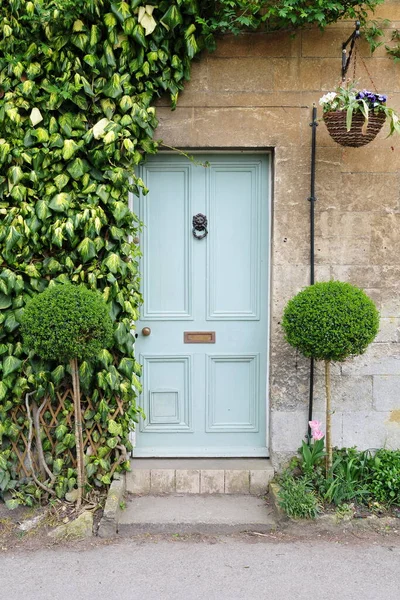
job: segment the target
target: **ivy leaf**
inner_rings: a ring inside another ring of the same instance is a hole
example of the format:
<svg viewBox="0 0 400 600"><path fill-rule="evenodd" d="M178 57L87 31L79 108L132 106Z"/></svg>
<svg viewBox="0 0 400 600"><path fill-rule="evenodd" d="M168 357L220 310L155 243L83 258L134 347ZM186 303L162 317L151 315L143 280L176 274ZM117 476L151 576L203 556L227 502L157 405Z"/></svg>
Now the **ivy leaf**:
<svg viewBox="0 0 400 600"><path fill-rule="evenodd" d="M129 5L125 2L118 2L114 3L111 3L111 9L112 11L120 21L122 23L128 18L131 16Z"/></svg>
<svg viewBox="0 0 400 600"><path fill-rule="evenodd" d="M145 7L141 6L139 9L138 17L138 21L145 31L145 35L148 36L153 32L157 25L156 21L152 15L154 8L154 6L150 5L146 5Z"/></svg>
<svg viewBox="0 0 400 600"><path fill-rule="evenodd" d="M65 139L64 142L63 147L63 151L62 155L64 160L69 160L75 153L78 149L79 148L75 141L71 139Z"/></svg>
<svg viewBox="0 0 400 600"><path fill-rule="evenodd" d="M4 382L2 381L0 381L0 401L3 401L7 395L8 389Z"/></svg>
<svg viewBox="0 0 400 600"><path fill-rule="evenodd" d="M122 426L112 419L111 418L108 422L108 431L114 436L121 436L122 434Z"/></svg>
<svg viewBox="0 0 400 600"><path fill-rule="evenodd" d="M53 197L49 204L49 206L53 211L58 212L65 212L69 209L70 205L70 194L62 192L58 194Z"/></svg>
<svg viewBox="0 0 400 600"><path fill-rule="evenodd" d="M8 235L6 236L5 243L6 250L8 251L12 250L17 243L20 239L21 238L21 234L20 234L13 225L9 229Z"/></svg>
<svg viewBox="0 0 400 600"><path fill-rule="evenodd" d="M183 23L183 18L177 6L171 5L167 11L161 19L161 23L166 27L168 31L172 30L179 24Z"/></svg>
<svg viewBox="0 0 400 600"><path fill-rule="evenodd" d="M64 378L65 376L65 369L63 365L58 365L51 373L52 379L55 384L59 385Z"/></svg>
<svg viewBox="0 0 400 600"><path fill-rule="evenodd" d="M14 356L6 356L8 357L4 358L2 363L3 369L3 376L4 378L16 371L21 367L22 363L22 361Z"/></svg>
<svg viewBox="0 0 400 600"><path fill-rule="evenodd" d="M106 128L110 122L108 118L103 118L94 125L93 130L93 135L95 139L99 139L103 137L105 133Z"/></svg>
<svg viewBox="0 0 400 600"><path fill-rule="evenodd" d="M118 273L120 266L121 260L118 254L114 253L112 253L108 255L103 264L113 273Z"/></svg>
<svg viewBox="0 0 400 600"><path fill-rule="evenodd" d="M109 97L114 99L123 94L123 89L120 82L120 75L116 73L111 77L109 82L103 89L103 94Z"/></svg>
<svg viewBox="0 0 400 600"><path fill-rule="evenodd" d="M55 434L57 441L62 441L64 438L68 431L67 425L61 424L55 428Z"/></svg>
<svg viewBox="0 0 400 600"><path fill-rule="evenodd" d="M8 510L12 510L17 509L20 504L20 503L19 499L15 499L13 498L5 501L5 504Z"/></svg>
<svg viewBox="0 0 400 600"><path fill-rule="evenodd" d="M90 238L86 237L82 241L77 248L77 249L81 256L83 261L86 262L92 259L96 256L96 251L95 246L93 242Z"/></svg>
<svg viewBox="0 0 400 600"><path fill-rule="evenodd" d="M73 179L78 180L83 176L88 169L83 160L79 158L76 158L67 168L68 173L70 174Z"/></svg>
<svg viewBox="0 0 400 600"><path fill-rule="evenodd" d="M129 378L131 378L132 374L134 371L135 362L133 358L123 357L117 369Z"/></svg>
<svg viewBox="0 0 400 600"><path fill-rule="evenodd" d="M50 211L47 203L43 200L39 200L36 202L35 211L37 216L40 220L44 221L49 217L51 216L51 211Z"/></svg>
<svg viewBox="0 0 400 600"><path fill-rule="evenodd" d="M58 175L54 178L54 182L58 190L61 191L67 184L70 178L64 173Z"/></svg>
<svg viewBox="0 0 400 600"><path fill-rule="evenodd" d="M33 108L30 115L30 120L32 124L32 126L35 126L43 120L42 114L38 108Z"/></svg>

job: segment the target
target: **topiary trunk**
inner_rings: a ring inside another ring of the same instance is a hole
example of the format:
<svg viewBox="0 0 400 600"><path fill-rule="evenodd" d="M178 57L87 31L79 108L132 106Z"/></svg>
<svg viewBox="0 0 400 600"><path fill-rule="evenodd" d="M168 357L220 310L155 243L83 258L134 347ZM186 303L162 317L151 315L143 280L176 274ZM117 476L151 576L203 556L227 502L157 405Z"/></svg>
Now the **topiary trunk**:
<svg viewBox="0 0 400 600"><path fill-rule="evenodd" d="M333 460L332 457L332 446L331 423L331 390L330 367L330 361L325 359L325 379L326 401L326 449L327 453L326 460L326 471L328 472L332 465Z"/></svg>
<svg viewBox="0 0 400 600"><path fill-rule="evenodd" d="M78 362L76 358L70 361L71 372L72 374L73 392L75 424L76 457L77 469L77 485L78 489L77 504L76 508L79 509L82 503L83 491L85 484L84 446L83 443L82 418L79 375Z"/></svg>

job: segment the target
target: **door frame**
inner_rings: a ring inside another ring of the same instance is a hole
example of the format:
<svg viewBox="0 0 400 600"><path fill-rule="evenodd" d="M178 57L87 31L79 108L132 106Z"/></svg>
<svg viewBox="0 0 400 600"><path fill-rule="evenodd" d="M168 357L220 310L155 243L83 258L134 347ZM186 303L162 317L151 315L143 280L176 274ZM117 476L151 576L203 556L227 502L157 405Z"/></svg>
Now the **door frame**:
<svg viewBox="0 0 400 600"><path fill-rule="evenodd" d="M201 154L220 155L244 155L255 154L266 155L269 157L268 164L268 188L267 209L268 227L267 229L269 254L267 264L267 272L266 274L268 287L267 326L266 370L265 393L265 404L266 434L265 445L267 452L267 456L270 456L270 378L271 331L272 314L272 261L273 239L273 203L274 181L274 149L269 147L263 148L238 148L198 147L194 148L188 147L178 147L174 150L168 149L159 151L156 155L150 155L156 157L159 155L176 155L180 153L191 155ZM136 441L136 430L132 430L130 434L130 440L133 447L130 456L134 456ZM128 198L128 205L130 210L134 212L135 195L129 191ZM215 453L209 453L205 452L201 458L213 457Z"/></svg>

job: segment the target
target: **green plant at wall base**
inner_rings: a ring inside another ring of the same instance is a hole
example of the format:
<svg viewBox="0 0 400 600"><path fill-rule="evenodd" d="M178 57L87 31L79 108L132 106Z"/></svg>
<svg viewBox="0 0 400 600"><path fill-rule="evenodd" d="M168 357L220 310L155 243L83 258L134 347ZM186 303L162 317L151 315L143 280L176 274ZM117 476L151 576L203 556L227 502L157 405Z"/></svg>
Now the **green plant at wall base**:
<svg viewBox="0 0 400 600"><path fill-rule="evenodd" d="M373 500L386 504L393 504L400 505L400 450L394 451L380 449L371 459L371 463L368 486L369 494Z"/></svg>
<svg viewBox="0 0 400 600"><path fill-rule="evenodd" d="M285 309L282 323L288 343L298 349L305 356L324 361L325 365L326 413L326 431L327 471L332 465L330 365L331 361L343 361L349 357L362 354L377 335L379 327L379 314L373 301L366 295L364 291L348 283L335 281L317 283L306 288L289 301Z"/></svg>
<svg viewBox="0 0 400 600"><path fill-rule="evenodd" d="M214 34L226 29L224 19L232 8L240 11L249 4L241 1L214 3L178 0L112 2L108 0L9 0L0 5L0 435L0 493L18 488L17 459L10 446L27 433L28 422L19 416L16 422L10 417L29 392L36 391L37 398L65 389L62 365L55 361L31 362L21 343L20 324L25 304L34 295L47 289L49 282L81 284L90 289L99 291L108 305L114 328L114 351L102 351L97 364L79 375L85 397L95 406L94 414L87 414L87 422L97 420L105 430L97 455L92 457L87 479L95 486L108 485L117 454L110 441L116 436L106 426L120 399L125 409L111 429L118 428L122 444L130 450L129 433L140 413L136 405L140 368L133 355L134 338L131 331L141 303L138 263L140 251L135 241L140 224L128 207L128 193L147 192L136 171L146 155L158 151L153 136L157 123L153 102L160 94L169 93L173 108L190 72L191 61L203 47L214 45ZM315 23L323 25L375 6L380 1L327 3L291 2L271 3L270 29L294 28ZM70 467L60 457L56 459L57 493L61 498L68 486ZM73 409L68 398L66 411Z"/></svg>
<svg viewBox="0 0 400 600"><path fill-rule="evenodd" d="M295 478L289 473L284 473L279 482L280 486L278 494L278 503L288 516L295 519L308 518L314 519L320 511L320 505L311 483L308 477Z"/></svg>
<svg viewBox="0 0 400 600"><path fill-rule="evenodd" d="M86 372L92 369L91 363L96 363L103 352L113 344L113 325L106 303L100 294L84 287L68 284L51 285L43 292L36 295L27 304L21 319L21 331L25 346L41 358L69 364L72 378L74 407L75 437L73 441L76 447L77 477L78 492L77 497L77 509L81 506L86 478L85 473L84 447L82 426L83 420L81 401L79 371ZM58 428L58 439L68 447L67 437L71 435L66 428Z"/></svg>

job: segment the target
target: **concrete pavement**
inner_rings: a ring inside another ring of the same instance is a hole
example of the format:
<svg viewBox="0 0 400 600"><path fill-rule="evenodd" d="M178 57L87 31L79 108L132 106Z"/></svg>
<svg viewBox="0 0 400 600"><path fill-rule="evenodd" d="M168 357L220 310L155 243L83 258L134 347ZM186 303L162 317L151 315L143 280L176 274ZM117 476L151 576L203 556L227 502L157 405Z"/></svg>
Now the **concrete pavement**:
<svg viewBox="0 0 400 600"><path fill-rule="evenodd" d="M398 600L400 585L400 548L398 543L390 546L387 541L364 543L355 541L356 545L325 541L267 542L246 538L225 537L201 541L178 541L153 538L120 541L112 545L101 545L92 547L57 548L32 552L18 551L0 555L0 593L5 600L134 600L259 600L308 600L312 597L321 600Z"/></svg>

